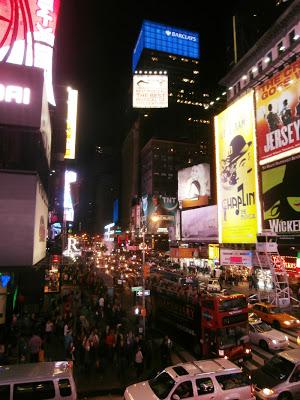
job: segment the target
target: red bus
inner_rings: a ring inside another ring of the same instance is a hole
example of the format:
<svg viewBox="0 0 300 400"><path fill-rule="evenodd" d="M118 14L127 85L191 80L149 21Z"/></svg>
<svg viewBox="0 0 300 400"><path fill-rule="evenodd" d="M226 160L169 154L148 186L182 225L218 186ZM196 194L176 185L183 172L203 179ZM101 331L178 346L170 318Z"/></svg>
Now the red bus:
<svg viewBox="0 0 300 400"><path fill-rule="evenodd" d="M251 348L249 344L248 325L248 309L246 296L242 294L223 295L218 293L214 294L201 294L193 298L180 295L174 288L152 285L151 288L151 295L152 315L153 321L158 328L162 328L170 336L182 341L185 347L192 351L196 356L205 358L212 357L227 357L234 361L245 360L251 358Z"/></svg>

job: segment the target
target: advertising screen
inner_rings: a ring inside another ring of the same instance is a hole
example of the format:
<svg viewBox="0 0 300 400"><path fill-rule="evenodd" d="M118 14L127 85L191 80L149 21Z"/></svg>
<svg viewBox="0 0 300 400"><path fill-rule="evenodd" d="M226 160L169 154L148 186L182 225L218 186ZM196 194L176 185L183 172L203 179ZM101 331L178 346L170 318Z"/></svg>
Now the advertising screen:
<svg viewBox="0 0 300 400"><path fill-rule="evenodd" d="M147 228L147 232L155 234L158 233L168 233L168 227L175 224L175 219L176 211L178 207L178 202L176 197L163 196L159 195L147 195L142 197L142 211L143 215Z"/></svg>
<svg viewBox="0 0 300 400"><path fill-rule="evenodd" d="M198 33L150 21L144 21L142 27L140 34L133 53L132 64L132 70L135 71L137 65L141 55L143 48L155 50L167 53L179 55L189 57L187 58L199 59L199 35Z"/></svg>
<svg viewBox="0 0 300 400"><path fill-rule="evenodd" d="M68 90L67 111L67 118L66 141L66 146L65 159L75 159L76 136L77 114L78 91L68 87L67 92Z"/></svg>
<svg viewBox="0 0 300 400"><path fill-rule="evenodd" d="M178 200L181 200L197 198L200 196L211 196L210 179L210 164L205 163L186 168L178 171Z"/></svg>
<svg viewBox="0 0 300 400"><path fill-rule="evenodd" d="M60 0L20 0L16 1L8 0L0 0L0 61L16 64L38 67L44 69L48 101L53 105L55 105L52 83L52 60L57 20L60 4Z"/></svg>
<svg viewBox="0 0 300 400"><path fill-rule="evenodd" d="M297 61L287 66L281 71L265 82L256 89L256 123L259 163L262 165L277 160L282 159L300 152L300 58Z"/></svg>
<svg viewBox="0 0 300 400"><path fill-rule="evenodd" d="M73 171L66 171L65 174L64 198L64 220L66 221L73 222L74 220L74 205L72 200L71 185L77 181L77 173Z"/></svg>
<svg viewBox="0 0 300 400"><path fill-rule="evenodd" d="M34 230L33 257L33 266L46 256L46 245L48 225L48 201L46 193L43 188L40 182L37 180L36 191L35 211Z"/></svg>
<svg viewBox="0 0 300 400"><path fill-rule="evenodd" d="M168 79L167 75L133 75L133 108L168 108Z"/></svg>
<svg viewBox="0 0 300 400"><path fill-rule="evenodd" d="M266 165L261 173L262 187L262 198L263 226L267 229L271 229L279 235L283 240L294 241L297 237L300 242L300 189L299 182L300 158L294 157L274 163L268 169Z"/></svg>
<svg viewBox="0 0 300 400"><path fill-rule="evenodd" d="M182 221L182 240L200 241L211 242L218 241L218 223L217 206L209 206L207 207L197 208L195 209L182 211L181 215Z"/></svg>
<svg viewBox="0 0 300 400"><path fill-rule="evenodd" d="M257 208L258 202L258 196L256 162L256 149L254 123L253 92L251 92L234 103L219 115L215 117L215 132L216 154L217 178L218 202L219 240L222 243L255 243L259 224Z"/></svg>
<svg viewBox="0 0 300 400"><path fill-rule="evenodd" d="M43 102L43 86L44 82L43 73L41 69L2 63L0 63L0 125L13 125L37 129L41 128Z"/></svg>

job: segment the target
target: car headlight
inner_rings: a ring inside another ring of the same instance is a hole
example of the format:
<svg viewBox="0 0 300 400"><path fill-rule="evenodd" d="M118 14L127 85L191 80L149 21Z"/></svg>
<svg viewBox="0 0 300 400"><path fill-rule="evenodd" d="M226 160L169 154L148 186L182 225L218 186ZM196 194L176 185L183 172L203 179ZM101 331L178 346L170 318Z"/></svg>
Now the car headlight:
<svg viewBox="0 0 300 400"><path fill-rule="evenodd" d="M246 348L245 351L246 354L250 354L251 353L251 349L250 348Z"/></svg>
<svg viewBox="0 0 300 400"><path fill-rule="evenodd" d="M276 345L277 344L277 340L274 339L273 338L272 343Z"/></svg>
<svg viewBox="0 0 300 400"><path fill-rule="evenodd" d="M294 321L298 324L300 323L300 320L296 319L298 320Z"/></svg>
<svg viewBox="0 0 300 400"><path fill-rule="evenodd" d="M275 393L274 392L273 390L268 388L264 388L262 391L264 395L269 396Z"/></svg>
<svg viewBox="0 0 300 400"><path fill-rule="evenodd" d="M289 339L287 338L289 337L285 335L285 340L288 341Z"/></svg>
<svg viewBox="0 0 300 400"><path fill-rule="evenodd" d="M291 322L289 321L284 321L284 323L285 325L290 326L291 324Z"/></svg>
<svg viewBox="0 0 300 400"><path fill-rule="evenodd" d="M219 356L224 356L225 353L224 350L220 349L219 352Z"/></svg>

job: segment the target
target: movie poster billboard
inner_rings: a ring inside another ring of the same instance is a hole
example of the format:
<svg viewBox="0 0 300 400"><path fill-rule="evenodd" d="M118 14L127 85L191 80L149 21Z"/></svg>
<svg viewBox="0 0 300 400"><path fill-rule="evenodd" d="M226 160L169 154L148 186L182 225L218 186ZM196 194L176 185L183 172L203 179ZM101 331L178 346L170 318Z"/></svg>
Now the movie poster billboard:
<svg viewBox="0 0 300 400"><path fill-rule="evenodd" d="M182 239L185 240L207 242L218 242L218 219L217 206L212 206L205 207L182 211L181 215L182 221Z"/></svg>
<svg viewBox="0 0 300 400"><path fill-rule="evenodd" d="M253 91L242 97L215 118L215 132L216 154L217 178L218 202L219 240L222 243L255 243L259 224L257 208L258 200L256 160L256 150L254 120Z"/></svg>
<svg viewBox="0 0 300 400"><path fill-rule="evenodd" d="M181 201L181 200L197 198L200 196L211 196L210 177L210 165L206 163L202 163L188 168L183 169L178 171L178 200Z"/></svg>
<svg viewBox="0 0 300 400"><path fill-rule="evenodd" d="M300 152L300 58L297 61L287 66L282 70L266 81L256 89L256 124L259 164L262 165L291 156Z"/></svg>
<svg viewBox="0 0 300 400"><path fill-rule="evenodd" d="M35 66L44 70L48 102L55 106L55 103L52 82L52 60L58 14L60 4L60 0L0 0L0 62L5 62L29 66Z"/></svg>
<svg viewBox="0 0 300 400"><path fill-rule="evenodd" d="M271 166L266 166L261 170L262 192L262 198L263 226L267 229L271 229L279 235L281 241L292 242L300 242L300 187L299 182L300 160L300 155L273 163Z"/></svg>
<svg viewBox="0 0 300 400"><path fill-rule="evenodd" d="M156 234L161 233L168 233L168 229L170 226L175 224L175 219L176 211L178 207L178 202L176 197L159 195L153 194L155 195L146 195L142 197L142 206L143 220L146 225L148 233Z"/></svg>

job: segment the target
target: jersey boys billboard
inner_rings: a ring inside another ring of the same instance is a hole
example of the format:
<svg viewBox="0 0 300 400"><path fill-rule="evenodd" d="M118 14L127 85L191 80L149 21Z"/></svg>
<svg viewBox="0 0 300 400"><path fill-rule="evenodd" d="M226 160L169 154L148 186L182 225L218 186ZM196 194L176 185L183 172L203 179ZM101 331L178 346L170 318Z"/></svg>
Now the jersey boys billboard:
<svg viewBox="0 0 300 400"><path fill-rule="evenodd" d="M259 163L262 165L300 152L300 59L287 66L256 89L256 99L257 119L256 124L257 134Z"/></svg>
<svg viewBox="0 0 300 400"><path fill-rule="evenodd" d="M0 0L0 61L42 68L45 72L45 78L48 102L55 105L52 83L52 60L56 26L60 0Z"/></svg>
<svg viewBox="0 0 300 400"><path fill-rule="evenodd" d="M218 209L219 233L219 239L221 243L255 243L258 226L258 215L257 208L258 196L255 145L254 118L253 92L244 96L233 104L215 118L216 163L217 167Z"/></svg>

